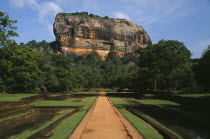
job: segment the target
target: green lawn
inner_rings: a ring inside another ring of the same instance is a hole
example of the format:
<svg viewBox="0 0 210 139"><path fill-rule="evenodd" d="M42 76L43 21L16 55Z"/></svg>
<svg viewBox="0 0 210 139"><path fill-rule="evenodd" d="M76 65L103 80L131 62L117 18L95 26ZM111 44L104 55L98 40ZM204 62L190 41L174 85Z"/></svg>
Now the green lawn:
<svg viewBox="0 0 210 139"><path fill-rule="evenodd" d="M38 101L31 104L31 105L36 106L81 106L86 105L86 100L91 99L87 97L85 98L71 98L66 100L60 101L62 100L54 101L55 100L49 101ZM81 99L84 101L78 102L74 102L77 100L81 100Z"/></svg>
<svg viewBox="0 0 210 139"><path fill-rule="evenodd" d="M80 111L65 119L56 127L55 128L52 133L52 137L51 135L50 138L56 138L54 139L62 138L66 138L71 134L82 119L85 115L89 109L95 101L96 97L88 97L83 99L85 100L81 102L71 102L76 99L78 98L71 99L64 101L46 101L46 103L45 104L42 100L40 106L50 106L54 103L56 103L52 106L84 106L81 111ZM27 138L41 130L45 128L49 125L54 122L68 113L69 113L75 109L67 109L61 111L62 114L55 117L50 121L47 122L40 127L32 130L26 131L19 135L14 138L16 139L20 139ZM38 104L39 102L35 103ZM75 103L77 104L74 104Z"/></svg>
<svg viewBox="0 0 210 139"><path fill-rule="evenodd" d="M87 97L83 98L71 98L66 100L60 101L61 100L55 101L56 100L49 101L51 100L47 101L38 101L31 104L31 105L36 106L85 106L89 100L95 99L97 97ZM80 102L75 102L78 100L83 100Z"/></svg>
<svg viewBox="0 0 210 139"><path fill-rule="evenodd" d="M55 128L51 137L52 138L66 138L71 134L90 108L95 101L97 97L85 97L83 98L72 98L65 100L55 101L57 100L47 101L37 101L30 104L30 105L35 106L83 106L81 111L80 111L65 119L56 127ZM67 114L73 111L74 109L67 108L69 109L62 110L59 112L60 114L55 116L54 118L49 121L48 121L42 125L40 127L29 130L27 130L23 132L18 135L11 137L13 138L20 139L27 138L45 128L57 120L61 118ZM37 94L0 94L0 102L13 101L18 101L24 98L32 96L34 96ZM16 114L11 116L0 119L0 121L4 121L4 120L16 118L24 115L28 113L26 112L24 113ZM83 92L80 94L98 94L98 92ZM57 96L60 94L55 94L51 96Z"/></svg>
<svg viewBox="0 0 210 139"><path fill-rule="evenodd" d="M136 99L132 97L134 93L128 92L121 92L119 97L110 97L113 103L119 110L134 126L146 139L151 139L155 138L159 139L164 138L158 132L142 119L128 111L125 107L135 106L134 109L142 118L146 118L150 120L165 129L174 134L179 138L190 136L191 137L193 136L198 137L195 131L199 130L199 134L202 135L200 131L208 133L207 132L210 128L209 126L206 127L199 123L199 121L203 123L210 123L209 119L209 115L207 111L208 106L210 106L209 100L210 94L187 94L169 95L143 94L143 99ZM48 101L39 101L31 103L30 105L37 106L83 106L82 110L65 119L56 127L54 129L50 138L56 139L59 138L67 138L74 130L80 122L94 102L97 97L85 97L83 98L69 98L68 100ZM51 120L45 123L38 128L26 131L15 137L19 139L23 138L27 138L41 130L45 128L52 123L63 116L75 109L66 109L61 111L61 114L56 116ZM0 94L0 102L9 101L18 101L24 98L37 95L35 94ZM1 121L3 120L16 118L27 113L22 113L20 114L13 115L0 120ZM77 92L74 94L97 94L100 92ZM128 102L123 98L128 98L133 101L137 102L141 105L132 104ZM108 95L112 96L113 92L108 92ZM52 96L56 96L60 94L56 94ZM197 126L192 126L195 124Z"/></svg>
<svg viewBox="0 0 210 139"><path fill-rule="evenodd" d="M40 127L35 129L26 131L21 134L12 138L16 139L24 139L29 137L41 130L45 128L50 125L50 124L54 122L68 113L69 113L75 109L66 109L68 110L63 110L59 113L63 113L60 115L55 116L52 120L51 120L45 123Z"/></svg>
<svg viewBox="0 0 210 139"><path fill-rule="evenodd" d="M96 99L96 97L89 97L85 99L83 103L84 103L84 107L83 107L82 111L78 112L64 120L53 130L53 133L51 137L49 138L55 139L59 139L68 138L68 137L74 130L86 114L87 113L89 109L95 101Z"/></svg>
<svg viewBox="0 0 210 139"><path fill-rule="evenodd" d="M206 97L210 96L210 94L182 94L177 96L186 97L197 98L202 97Z"/></svg>
<svg viewBox="0 0 210 139"><path fill-rule="evenodd" d="M155 95L151 94L144 94L145 97L153 97Z"/></svg>
<svg viewBox="0 0 210 139"><path fill-rule="evenodd" d="M0 102L9 101L18 101L22 99L23 98L24 98L37 95L38 94L0 94Z"/></svg>
<svg viewBox="0 0 210 139"><path fill-rule="evenodd" d="M176 137L180 138L178 139L183 139L180 135L166 127L159 122L155 119L151 117L150 116L143 113L137 110L135 112L139 114L137 115L141 115L143 117L148 119L153 122L157 125L158 125L162 128L174 134L175 136L176 134Z"/></svg>
<svg viewBox="0 0 210 139"><path fill-rule="evenodd" d="M139 106L137 103L133 109L133 110L137 111L137 113L143 117L152 121L163 128L169 131L175 135L179 138L200 138L198 137L206 138L210 135L209 132L210 128L209 124L210 122L209 118L210 114L209 113L208 108L210 105L210 94L202 93L198 94L181 94L175 95L151 94L153 95L147 94L140 94L142 95L138 98L142 98L143 99L132 98L132 95L129 99L131 100L139 103ZM130 105L126 104L131 107L131 103ZM120 97L124 98L124 96ZM141 96L143 95L144 97Z"/></svg>
<svg viewBox="0 0 210 139"><path fill-rule="evenodd" d="M50 97L54 97L61 96L63 94L50 94Z"/></svg>
<svg viewBox="0 0 210 139"><path fill-rule="evenodd" d="M180 104L170 101L157 99L132 99L135 100L137 102L142 103L140 104L151 105L156 105L160 106L167 105L175 106L179 106Z"/></svg>
<svg viewBox="0 0 210 139"><path fill-rule="evenodd" d="M101 92L74 92L71 94L99 94Z"/></svg>
<svg viewBox="0 0 210 139"><path fill-rule="evenodd" d="M22 113L10 116L6 117L0 119L0 122L3 121L16 118L22 116L27 115L27 111L26 113ZM29 110L29 112L30 112L30 111Z"/></svg>
<svg viewBox="0 0 210 139"><path fill-rule="evenodd" d="M108 94L131 94L129 93L134 94L134 92L133 92L105 92Z"/></svg>
<svg viewBox="0 0 210 139"><path fill-rule="evenodd" d="M147 139L163 139L163 137L147 123L141 119L125 109L126 104L127 106L130 105L129 103L120 98L111 98L111 100L113 103L124 116L128 119L139 132L140 133Z"/></svg>

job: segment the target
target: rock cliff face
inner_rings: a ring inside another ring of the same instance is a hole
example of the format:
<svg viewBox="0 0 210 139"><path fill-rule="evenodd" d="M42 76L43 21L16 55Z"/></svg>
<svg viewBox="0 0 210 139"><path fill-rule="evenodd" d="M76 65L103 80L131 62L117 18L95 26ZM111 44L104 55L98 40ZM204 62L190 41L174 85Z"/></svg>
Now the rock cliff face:
<svg viewBox="0 0 210 139"><path fill-rule="evenodd" d="M136 51L140 47L145 47L151 43L150 38L143 28L139 26L132 23L132 21L124 19L108 19L100 18L85 16L72 15L64 14L57 14L54 25L54 32L56 39L56 47L58 52L66 53L67 52L74 52L80 55L83 55L89 53L94 49L102 56L106 56L110 50L115 50L119 56L128 53L132 53Z"/></svg>

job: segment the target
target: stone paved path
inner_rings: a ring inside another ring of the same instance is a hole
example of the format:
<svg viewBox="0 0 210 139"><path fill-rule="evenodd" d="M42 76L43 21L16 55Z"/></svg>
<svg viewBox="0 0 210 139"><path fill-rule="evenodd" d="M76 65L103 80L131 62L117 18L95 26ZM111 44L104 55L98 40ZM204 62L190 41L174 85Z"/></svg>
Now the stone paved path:
<svg viewBox="0 0 210 139"><path fill-rule="evenodd" d="M83 133L81 137L81 139L130 139L130 138L127 133L127 132L124 127L119 118L116 114L114 110L111 105L106 96L100 96L97 101L96 105L91 116Z"/></svg>

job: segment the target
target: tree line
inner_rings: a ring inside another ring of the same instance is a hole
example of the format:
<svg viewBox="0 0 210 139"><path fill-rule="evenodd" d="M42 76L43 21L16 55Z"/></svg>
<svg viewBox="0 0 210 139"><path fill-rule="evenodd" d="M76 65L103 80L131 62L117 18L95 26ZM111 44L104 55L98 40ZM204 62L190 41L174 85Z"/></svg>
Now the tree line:
<svg viewBox="0 0 210 139"><path fill-rule="evenodd" d="M96 18L109 19L109 17L107 16L102 17L97 15L95 15L92 13L89 14L88 12L76 12L74 13L58 13L61 15L70 15L83 16ZM112 18L111 17L111 19L112 19Z"/></svg>
<svg viewBox="0 0 210 139"><path fill-rule="evenodd" d="M137 55L126 55L122 57L117 56L115 51L110 51L105 60L102 60L101 56L94 50L89 54L85 56L68 53L69 55L55 54L49 44L45 41L38 42L34 40L24 43L17 44L11 37L17 36L19 35L15 32L16 28L12 25L17 22L14 20L10 20L8 15L4 12L0 12L0 92L19 93L53 92L69 92L92 88L99 88L103 87L114 88L121 90L125 89L137 92L149 91L166 90L167 92L184 89L187 90L203 89L208 90L210 89L210 46L204 51L202 57L199 59L191 59L191 54L190 52L183 43L175 40L162 40L155 44L151 44L145 48L141 48L136 51Z"/></svg>

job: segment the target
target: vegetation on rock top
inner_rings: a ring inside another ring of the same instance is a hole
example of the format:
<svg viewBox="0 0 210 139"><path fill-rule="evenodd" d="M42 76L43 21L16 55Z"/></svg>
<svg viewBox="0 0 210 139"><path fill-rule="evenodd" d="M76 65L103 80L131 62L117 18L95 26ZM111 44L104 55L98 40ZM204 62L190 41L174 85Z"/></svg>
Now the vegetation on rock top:
<svg viewBox="0 0 210 139"><path fill-rule="evenodd" d="M107 19L111 19L107 16L101 17L102 16L95 15L92 13L89 14L88 12L76 12L74 13L58 13L58 15L67 16L82 16L96 18Z"/></svg>

